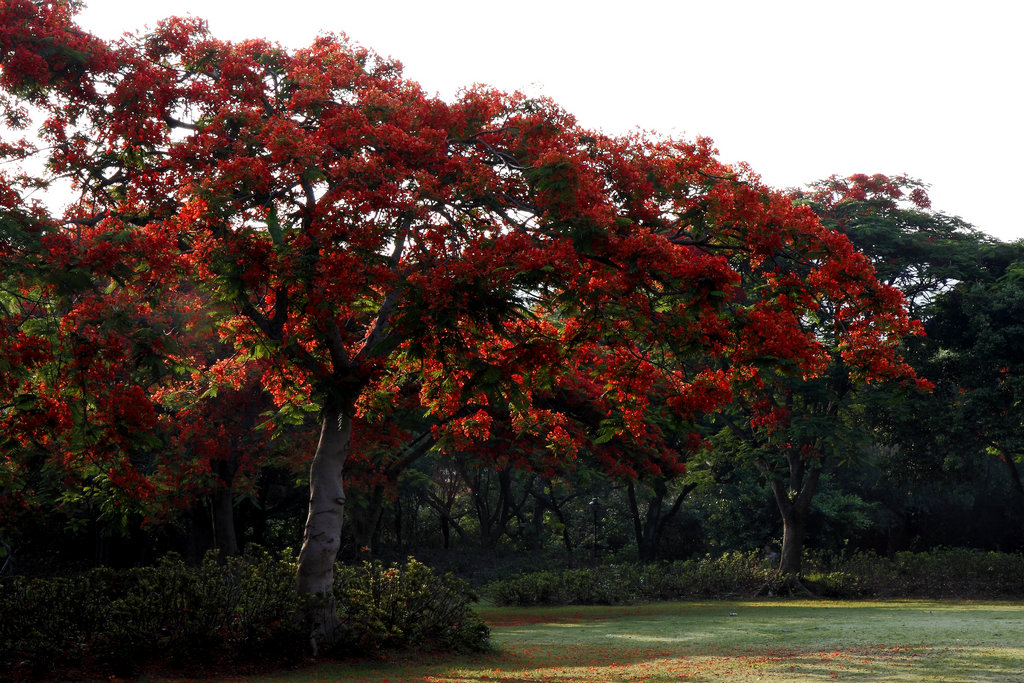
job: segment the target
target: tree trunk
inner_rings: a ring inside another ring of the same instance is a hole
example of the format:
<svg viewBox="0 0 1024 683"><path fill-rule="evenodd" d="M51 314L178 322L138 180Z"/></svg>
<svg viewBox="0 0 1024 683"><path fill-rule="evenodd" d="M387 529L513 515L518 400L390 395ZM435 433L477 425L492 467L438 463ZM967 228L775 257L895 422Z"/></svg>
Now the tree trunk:
<svg viewBox="0 0 1024 683"><path fill-rule="evenodd" d="M221 485L214 491L211 514L213 527L214 547L226 556L233 556L239 554L234 515L233 492L229 485Z"/></svg>
<svg viewBox="0 0 1024 683"><path fill-rule="evenodd" d="M213 547L224 556L233 556L239 553L234 507L233 484L238 467L236 463L239 457L238 444L232 443L232 456L225 460L215 460L210 464L217 479L217 485L213 493L210 512L212 527ZM251 430L251 420L246 420L243 429L247 435Z"/></svg>
<svg viewBox="0 0 1024 683"><path fill-rule="evenodd" d="M440 519L441 530L443 538L443 550L450 550L450 531L448 517L441 514Z"/></svg>
<svg viewBox="0 0 1024 683"><path fill-rule="evenodd" d="M297 588L299 593L316 597L309 612L313 627L314 649L317 641L331 642L336 638L339 622L333 592L334 566L340 546L345 499L343 488L343 466L348 453L352 428L351 416L341 410L328 407L324 415L321 434L310 469L310 495L308 515L298 561Z"/></svg>
<svg viewBox="0 0 1024 683"><path fill-rule="evenodd" d="M1001 457L1007 467L1010 478L1011 486L1021 502L1024 502L1024 482L1022 482L1021 474L1016 465L1013 455L1009 453L1001 453Z"/></svg>
<svg viewBox="0 0 1024 683"><path fill-rule="evenodd" d="M780 560L779 573L785 575L799 575L802 569L802 554L808 513L821 471L820 467L811 467L803 477L803 463L794 462L791 458L791 479L789 487L779 479L771 478L769 484L775 498L783 523L783 539Z"/></svg>
<svg viewBox="0 0 1024 683"><path fill-rule="evenodd" d="M512 472L511 466L507 466L496 473L497 497L493 504L490 498L492 488L492 474L490 470L477 471L471 475L464 475L473 497L480 528L480 541L483 548L494 548L507 530L509 521L518 514L523 503L528 495L529 485L522 501L517 502L514 496Z"/></svg>
<svg viewBox="0 0 1024 683"><path fill-rule="evenodd" d="M653 498L648 502L646 515L642 515L638 503L634 483L630 480L627 484L628 499L634 530L634 535L637 547L639 561L648 562L654 560L655 548L654 531L660 511L662 496L656 492Z"/></svg>
<svg viewBox="0 0 1024 683"><path fill-rule="evenodd" d="M399 549L404 549L403 536L404 538L403 527L404 519L402 502L401 498L397 498L394 507L395 511L394 520L394 531Z"/></svg>
<svg viewBox="0 0 1024 683"><path fill-rule="evenodd" d="M802 552L806 526L806 514L800 514L792 504L786 503L779 506L783 524L783 537L780 558L779 573L784 574L799 575L802 570Z"/></svg>
<svg viewBox="0 0 1024 683"><path fill-rule="evenodd" d="M444 490L445 496L444 500L432 492L428 492L427 502L429 506L439 513L441 529L444 539L444 549L450 549L450 530L453 529L457 532L460 540L465 541L466 537L466 532L458 523L452 515L452 509L456 501L456 497L454 489Z"/></svg>
<svg viewBox="0 0 1024 683"><path fill-rule="evenodd" d="M377 551L377 541L380 524L384 513L384 489L383 485L376 485L373 490L365 506L357 506L350 510L349 519L349 527L355 543L357 555L365 559L372 557Z"/></svg>
<svg viewBox="0 0 1024 683"><path fill-rule="evenodd" d="M693 482L685 485L667 512L663 512L663 504L668 493L667 482L663 479L658 479L651 485L654 495L649 501L645 515L641 516L633 482L629 482L627 490L638 552L638 559L642 562L653 562L658 557L658 547L668 524L678 513L686 496L697 486Z"/></svg>
<svg viewBox="0 0 1024 683"><path fill-rule="evenodd" d="M545 479L540 482L539 491L531 487L532 494L538 502L538 507L543 513L543 510L550 510L557 518L561 526L561 533L563 544L569 557L572 557L574 548L571 537L569 524L568 524L561 506L576 495L571 495L565 501L559 502L555 497L550 479ZM550 489L552 493L546 493L544 489Z"/></svg>

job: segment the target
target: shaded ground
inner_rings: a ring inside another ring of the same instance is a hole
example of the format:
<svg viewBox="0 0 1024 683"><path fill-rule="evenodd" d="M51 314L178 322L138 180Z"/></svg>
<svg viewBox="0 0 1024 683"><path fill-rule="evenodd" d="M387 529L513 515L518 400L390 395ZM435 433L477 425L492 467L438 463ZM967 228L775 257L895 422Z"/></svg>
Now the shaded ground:
<svg viewBox="0 0 1024 683"><path fill-rule="evenodd" d="M374 663L323 663L309 669L249 679L263 681L427 681L434 683L494 681L828 681L1024 681L1024 604L970 602L855 602L758 601L754 602L669 603L627 607L499 608L481 610L493 630L495 653L455 658L415 656Z"/></svg>

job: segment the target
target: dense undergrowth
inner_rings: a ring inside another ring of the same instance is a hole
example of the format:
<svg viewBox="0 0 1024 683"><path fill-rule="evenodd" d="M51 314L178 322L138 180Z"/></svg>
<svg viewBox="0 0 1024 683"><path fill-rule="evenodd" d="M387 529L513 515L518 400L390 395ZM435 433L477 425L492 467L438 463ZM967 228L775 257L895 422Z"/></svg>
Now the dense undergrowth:
<svg viewBox="0 0 1024 683"><path fill-rule="evenodd" d="M289 556L258 551L221 561L211 553L200 566L187 566L178 556L168 556L155 566L118 571L102 567L70 576L39 578L12 576L0 580L0 668L18 677L132 676L148 666L198 672L253 665L287 665L301 661L309 651L309 625L303 621L303 603L295 591L295 563ZM345 627L343 639L327 652L370 655L382 650L414 647L450 650L480 650L486 645L489 631L469 605L476 597L464 581L438 574L411 558L404 566L371 563L337 568L336 596Z"/></svg>
<svg viewBox="0 0 1024 683"><path fill-rule="evenodd" d="M558 571L538 571L491 582L482 590L498 605L624 604L650 601L748 597L759 593L776 594L792 592L795 585L806 593L829 598L1024 598L1024 555L957 549L940 549L922 553L902 552L891 559L862 551L846 556L808 554L804 561L805 572L795 582L777 575L774 563L756 552L734 552L715 557L648 565L622 564Z"/></svg>

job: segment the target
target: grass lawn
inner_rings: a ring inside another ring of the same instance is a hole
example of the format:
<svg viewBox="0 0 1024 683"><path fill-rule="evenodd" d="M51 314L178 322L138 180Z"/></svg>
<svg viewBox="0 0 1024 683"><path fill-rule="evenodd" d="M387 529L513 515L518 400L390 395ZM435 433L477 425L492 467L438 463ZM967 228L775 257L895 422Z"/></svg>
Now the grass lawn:
<svg viewBox="0 0 1024 683"><path fill-rule="evenodd" d="M428 681L435 683L494 681L807 681L830 680L867 681L1024 681L1024 604L981 602L854 602L748 601L734 602L666 603L624 607L484 608L481 613L492 628L493 653L453 658L397 658L375 663L322 663L313 668L246 680L302 682L325 681Z"/></svg>

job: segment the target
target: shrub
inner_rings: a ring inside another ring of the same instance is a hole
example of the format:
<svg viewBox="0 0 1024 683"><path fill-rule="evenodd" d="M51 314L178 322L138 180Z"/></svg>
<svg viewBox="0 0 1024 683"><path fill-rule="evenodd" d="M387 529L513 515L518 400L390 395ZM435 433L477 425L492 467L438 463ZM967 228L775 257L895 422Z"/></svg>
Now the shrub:
<svg viewBox="0 0 1024 683"><path fill-rule="evenodd" d="M570 600L570 596L564 584L564 574L546 571L524 573L522 576L491 582L485 589L495 602L500 605L519 605L523 606L538 605L567 604Z"/></svg>
<svg viewBox="0 0 1024 683"><path fill-rule="evenodd" d="M851 598L1018 598L1024 594L1024 556L968 549L939 549L919 553L903 552L890 559L871 553L857 552L845 557L818 557L813 563L814 569L806 575L823 596Z"/></svg>
<svg viewBox="0 0 1024 683"><path fill-rule="evenodd" d="M615 604L645 601L718 598L755 595L763 589L777 589L780 583L773 564L768 563L756 552L733 552L721 556L645 566L631 565L610 565L589 569L537 572L490 583L483 589L497 605L577 604ZM939 549L926 553L901 553L891 560L872 553L857 552L845 557L808 553L804 563L807 570L801 579L805 586L824 598L982 598L1019 597L1024 594L1024 556L1010 554L958 549Z"/></svg>
<svg viewBox="0 0 1024 683"><path fill-rule="evenodd" d="M689 586L683 586L686 596L708 598L750 595L758 591L770 582L775 573L775 566L764 558L759 551L726 553L716 558L707 556L693 563L684 563L676 570L680 575L680 580L689 580Z"/></svg>
<svg viewBox="0 0 1024 683"><path fill-rule="evenodd" d="M75 580L70 578L34 579L18 576L5 577L0 584L0 660L0 667L31 674L40 675L47 673L53 665L65 662L73 666L81 662L88 651L88 635L100 629L105 616L95 606L97 594L110 588L103 585L109 577L106 572L93 571Z"/></svg>
<svg viewBox="0 0 1024 683"><path fill-rule="evenodd" d="M199 567L187 567L176 554L163 558L158 565L118 572L100 567L72 577L33 578L7 577L0 584L0 662L26 674L44 675L54 669L100 670L122 676L132 675L139 667L155 661L174 667L215 662L261 659L286 660L301 653L307 631L300 622L301 603L294 590L294 562L258 551L220 563L212 553Z"/></svg>
<svg viewBox="0 0 1024 683"><path fill-rule="evenodd" d="M389 648L435 648L448 650L477 651L486 648L490 631L469 605L478 599L467 583L450 574L440 575L410 557L403 568L396 565L386 566L379 562L365 562L360 566L336 567L335 595L348 636L338 646L343 650L370 653Z"/></svg>
<svg viewBox="0 0 1024 683"><path fill-rule="evenodd" d="M120 571L96 569L71 577L36 578L4 577L0 585L0 669L19 677L46 677L57 671L131 677L147 664L173 668L200 668L259 661L280 664L296 662L308 650L310 629L303 619L304 603L295 591L295 562L288 556L256 551L220 562L212 553L197 567L187 566L176 554L163 558L156 566ZM466 584L450 576L439 576L412 559L403 567L384 567L379 563L337 568L336 595L348 630L344 648L372 653L387 648L419 646L476 651L486 646L489 631L469 606L475 597Z"/></svg>
<svg viewBox="0 0 1024 683"><path fill-rule="evenodd" d="M570 603L579 604L601 604L606 605L627 604L635 601L643 586L639 576L640 568L635 565L607 565L591 569L578 569L566 571L562 576L563 589Z"/></svg>
<svg viewBox="0 0 1024 683"><path fill-rule="evenodd" d="M645 601L724 597L753 593L768 582L773 572L759 560L759 553L729 553L717 558L706 557L698 560L677 561L669 564L639 565L605 565L594 568L566 570L562 572L536 572L489 583L484 589L495 603L501 605L578 604L626 604Z"/></svg>
<svg viewBox="0 0 1024 683"><path fill-rule="evenodd" d="M857 576L844 571L834 571L832 572L815 572L807 574L803 577L804 585L814 593L822 597L831 598L858 598L866 596L866 592Z"/></svg>

